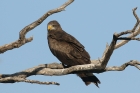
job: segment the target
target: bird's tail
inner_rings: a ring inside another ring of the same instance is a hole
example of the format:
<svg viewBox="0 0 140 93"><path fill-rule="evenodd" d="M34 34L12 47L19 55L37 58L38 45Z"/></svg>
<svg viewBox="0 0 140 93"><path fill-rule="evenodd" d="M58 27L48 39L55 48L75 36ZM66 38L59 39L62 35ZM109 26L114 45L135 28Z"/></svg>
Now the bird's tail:
<svg viewBox="0 0 140 93"><path fill-rule="evenodd" d="M99 88L98 84L100 84L100 82L98 78L94 75L91 73L78 73L77 75L84 81L86 85L90 85L88 84L93 83Z"/></svg>

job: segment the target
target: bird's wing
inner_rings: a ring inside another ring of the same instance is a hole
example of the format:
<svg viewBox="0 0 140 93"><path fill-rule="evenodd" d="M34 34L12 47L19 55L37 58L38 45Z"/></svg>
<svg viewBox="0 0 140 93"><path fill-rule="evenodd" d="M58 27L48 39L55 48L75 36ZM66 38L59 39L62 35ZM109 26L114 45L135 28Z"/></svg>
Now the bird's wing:
<svg viewBox="0 0 140 93"><path fill-rule="evenodd" d="M74 49L75 50L71 51L71 55L75 57L75 58L79 58L84 60L86 64L87 63L88 63L90 59L90 57L86 50L85 50L83 45L75 38L71 35L65 32L65 33L62 37L63 40L70 43Z"/></svg>
<svg viewBox="0 0 140 93"><path fill-rule="evenodd" d="M83 60L84 61L80 63L82 64L86 63L84 64L89 63L90 63L90 56L89 55L84 48L84 46L75 38L71 35L65 32L66 31L60 31L62 32L57 31L54 36L53 34L51 37L56 39L57 40L63 41L69 43L73 48L73 50L69 52L71 53L67 54L74 57L74 58Z"/></svg>
<svg viewBox="0 0 140 93"><path fill-rule="evenodd" d="M52 35L52 38L56 38L55 39L67 42L71 43L81 48L84 48L84 46L75 38L71 35L67 33L64 31L59 31L55 32L55 35Z"/></svg>

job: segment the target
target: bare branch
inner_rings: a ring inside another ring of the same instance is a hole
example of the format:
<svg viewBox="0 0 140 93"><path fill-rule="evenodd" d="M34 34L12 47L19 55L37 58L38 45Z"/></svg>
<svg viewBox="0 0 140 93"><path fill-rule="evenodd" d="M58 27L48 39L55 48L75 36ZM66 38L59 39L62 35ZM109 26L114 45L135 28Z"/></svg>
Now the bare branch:
<svg viewBox="0 0 140 93"><path fill-rule="evenodd" d="M18 48L27 43L32 41L33 39L33 37L28 38L26 39L25 37L25 39L21 41L20 39L16 41L9 44L6 44L2 46L0 46L0 54L6 52L8 50L12 50L14 48Z"/></svg>
<svg viewBox="0 0 140 93"><path fill-rule="evenodd" d="M123 64L123 65L119 67L115 66L111 67L107 67L106 66L105 71L123 71L126 67L130 65L130 66L134 66L140 70L140 67L137 65L140 65L140 62L139 62L135 60L132 60L128 62Z"/></svg>
<svg viewBox="0 0 140 93"><path fill-rule="evenodd" d="M62 64L54 63L50 64L43 64L29 69L19 72L12 74L2 74L0 75L0 79L2 78L11 77L26 78L33 75L47 75L51 76L55 75L58 76L63 75L70 74L77 71L82 71L91 70L91 69L95 70L99 69L98 66L94 65L96 64L92 64L80 65L74 66L67 68L64 69ZM48 66L49 65L51 66Z"/></svg>
<svg viewBox="0 0 140 93"><path fill-rule="evenodd" d="M25 38L26 33L33 29L39 25L49 16L55 13L57 13L63 11L65 8L66 7L74 1L75 0L68 0L67 2L58 8L51 10L46 13L40 18L34 22L30 24L23 28L20 32L20 38L21 40Z"/></svg>
<svg viewBox="0 0 140 93"><path fill-rule="evenodd" d="M50 85L49 84L59 85L59 83L55 82L42 82L34 80L30 80L26 79L28 77L34 75L42 75L53 76L53 75L57 76L69 74L74 74L82 72L88 72L97 73L101 73L109 71L121 71L125 69L126 67L130 65L130 66L134 66L140 70L140 67L137 65L140 65L140 62L139 62L135 60L132 60L128 62L119 67L115 66L111 67L107 67L104 69L100 69L98 65L99 64L90 64L80 65L74 66L67 68L64 69L62 65L62 64L55 63L49 64L44 64L28 69L17 73L11 74L1 74L0 77L0 83L7 83L24 82L31 83Z"/></svg>
<svg viewBox="0 0 140 93"><path fill-rule="evenodd" d="M140 22L138 17L136 13L135 14L135 10L138 8L134 8L133 11L133 13L134 15L137 20L137 21L133 29L132 30L128 30L124 32L118 33L119 34L115 33L113 36L113 38L111 43L109 47L109 45L107 45L102 57L99 61L99 63L102 63L100 64L102 67L103 70L106 66L114 50L115 49L116 49L127 43L129 40L140 40L140 38L135 38L135 36L137 36L140 32L140 26L138 30L135 29L138 27L139 23ZM130 36L126 37L119 37L125 34L129 34L127 33L132 33ZM122 41L121 42L116 44L117 40L124 40Z"/></svg>
<svg viewBox="0 0 140 93"><path fill-rule="evenodd" d="M39 84L50 85L61 85L59 83L55 82L42 82L35 80L31 80L17 77L8 77L4 78L1 78L0 81L2 83L11 83L20 82L33 83Z"/></svg>
<svg viewBox="0 0 140 93"><path fill-rule="evenodd" d="M137 37L135 36L139 35L140 31L140 25L139 27L140 20L137 15L135 11L136 11L137 7L132 10L133 12L133 14L137 21L135 25L131 31L130 30L128 31L122 32L119 34L118 35L119 38L120 36L128 33L131 33L127 38ZM130 41L131 40L124 40L120 41L120 42L116 44L115 49L116 49L124 45ZM135 29L138 28L137 30Z"/></svg>
<svg viewBox="0 0 140 93"><path fill-rule="evenodd" d="M91 64L83 65L79 65L68 68L66 68L64 69L62 65L63 64L53 63L51 64L45 64L34 67L23 71L12 74L1 74L0 77L0 83L9 83L22 82L35 83L39 84L43 84L47 85L50 84L59 85L59 83L55 82L43 82L32 80L27 80L26 78L33 75L47 75L51 76L54 75L58 76L63 75L75 73L78 73L80 71L86 71L90 72L87 70L91 70L92 72L96 72L96 70L98 71L97 69L99 68L95 66L97 65ZM100 69L99 71L101 72Z"/></svg>
<svg viewBox="0 0 140 93"><path fill-rule="evenodd" d="M115 49L116 49L124 45L130 41L131 40L123 40L119 42L118 42L115 47ZM133 33L128 36L127 38L130 38L135 37L140 34L140 27L138 27L138 30L137 30Z"/></svg>
<svg viewBox="0 0 140 93"><path fill-rule="evenodd" d="M101 64L103 68L103 70L106 66L114 50L117 40L117 38L115 34L114 33L112 41L110 45L111 46L107 46L104 53L103 54L103 55L101 59L102 63L101 61Z"/></svg>
<svg viewBox="0 0 140 93"><path fill-rule="evenodd" d="M63 11L65 8L66 7L74 1L75 0L68 0L66 3L59 7L55 9L51 10L46 13L40 18L34 22L28 25L21 30L19 34L19 39L16 41L12 43L1 46L0 47L0 53L3 53L7 51L8 50L15 49L13 48L18 48L23 45L27 43L32 41L33 39L33 37L27 38L26 40L25 35L28 34L26 33L30 31L39 25L49 16L55 13L57 13Z"/></svg>
<svg viewBox="0 0 140 93"><path fill-rule="evenodd" d="M137 15L136 13L137 7L132 10L133 11L133 15L134 15L137 21L133 29L132 30L133 33L136 29L140 21L140 20Z"/></svg>
<svg viewBox="0 0 140 93"><path fill-rule="evenodd" d="M121 37L117 39L120 40L136 40L140 41L140 38L130 37L132 38L125 37Z"/></svg>

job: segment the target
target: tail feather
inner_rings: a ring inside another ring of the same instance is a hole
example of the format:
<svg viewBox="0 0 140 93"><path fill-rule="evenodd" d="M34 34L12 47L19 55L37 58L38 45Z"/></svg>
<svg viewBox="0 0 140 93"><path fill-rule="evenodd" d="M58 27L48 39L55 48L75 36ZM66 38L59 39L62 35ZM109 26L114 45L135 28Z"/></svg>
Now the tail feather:
<svg viewBox="0 0 140 93"><path fill-rule="evenodd" d="M88 84L93 83L99 88L98 84L100 84L101 83L97 77L91 73L78 73L77 75L84 81L86 85L90 85Z"/></svg>

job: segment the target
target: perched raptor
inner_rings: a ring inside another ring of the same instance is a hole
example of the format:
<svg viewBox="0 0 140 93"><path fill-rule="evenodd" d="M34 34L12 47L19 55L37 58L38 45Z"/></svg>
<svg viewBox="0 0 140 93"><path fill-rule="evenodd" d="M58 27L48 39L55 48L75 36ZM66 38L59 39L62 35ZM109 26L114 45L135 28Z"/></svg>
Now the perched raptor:
<svg viewBox="0 0 140 93"><path fill-rule="evenodd" d="M53 55L57 57L59 61L60 60L61 61L63 65L68 66L73 66L78 65L89 64L91 63L89 54L88 53L84 48L84 46L75 38L71 35L67 33L62 29L60 25L57 21L54 20L49 22L47 27L48 31L48 35L47 36L48 40L48 44L51 51ZM99 79L94 75L91 73L78 73L77 75L84 81L86 85L88 85L92 82L93 83L98 87L98 83L100 83Z"/></svg>

